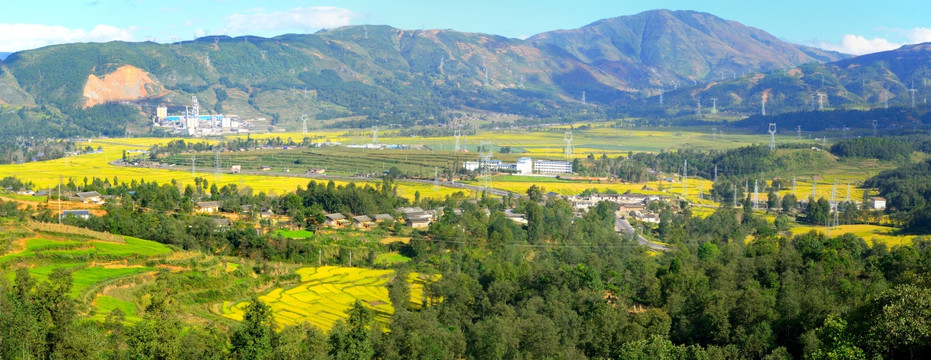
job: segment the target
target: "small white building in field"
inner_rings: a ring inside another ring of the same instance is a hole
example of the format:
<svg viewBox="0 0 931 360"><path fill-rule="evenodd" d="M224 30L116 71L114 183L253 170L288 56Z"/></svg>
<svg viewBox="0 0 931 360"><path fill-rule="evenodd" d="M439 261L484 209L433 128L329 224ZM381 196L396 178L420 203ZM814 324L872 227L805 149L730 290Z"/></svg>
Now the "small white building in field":
<svg viewBox="0 0 931 360"><path fill-rule="evenodd" d="M881 210L886 208L886 199L881 197L871 197L869 200L869 204L871 208L878 210Z"/></svg>

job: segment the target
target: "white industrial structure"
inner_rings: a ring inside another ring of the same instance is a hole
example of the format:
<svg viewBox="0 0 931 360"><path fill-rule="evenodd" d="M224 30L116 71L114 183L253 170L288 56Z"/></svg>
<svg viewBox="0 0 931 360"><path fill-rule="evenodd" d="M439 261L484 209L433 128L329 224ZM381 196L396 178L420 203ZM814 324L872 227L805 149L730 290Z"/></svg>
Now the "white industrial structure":
<svg viewBox="0 0 931 360"><path fill-rule="evenodd" d="M175 133L194 136L204 136L217 135L227 133L239 133L248 132L251 125L239 117L234 115L201 115L199 103L196 96L192 96L191 105L186 107L183 115L168 115L168 109L164 106L160 106L156 108L156 114L153 125L168 128Z"/></svg>

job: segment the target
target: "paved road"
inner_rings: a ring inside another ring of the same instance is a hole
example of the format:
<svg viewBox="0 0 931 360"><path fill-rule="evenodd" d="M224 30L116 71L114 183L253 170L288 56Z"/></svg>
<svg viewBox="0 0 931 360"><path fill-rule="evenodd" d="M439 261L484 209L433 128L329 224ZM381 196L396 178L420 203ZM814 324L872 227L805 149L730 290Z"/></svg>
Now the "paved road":
<svg viewBox="0 0 931 360"><path fill-rule="evenodd" d="M672 250L670 247L659 244L648 240L636 232L626 219L620 217L616 217L615 231L619 232L623 232L632 233L636 234L637 241L642 245L648 246L651 250L660 251L666 252Z"/></svg>

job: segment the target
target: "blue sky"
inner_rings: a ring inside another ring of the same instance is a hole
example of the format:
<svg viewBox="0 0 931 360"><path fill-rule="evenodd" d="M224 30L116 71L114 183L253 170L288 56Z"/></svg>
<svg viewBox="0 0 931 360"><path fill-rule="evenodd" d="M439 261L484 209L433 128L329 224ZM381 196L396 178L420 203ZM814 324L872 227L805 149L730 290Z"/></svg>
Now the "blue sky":
<svg viewBox="0 0 931 360"><path fill-rule="evenodd" d="M841 1L654 0L650 1L614 0L569 1L563 0L511 1L472 0L468 1L440 0L425 1L385 0L300 1L290 0L245 1L237 0L61 0L0 0L0 52L14 51L67 42L121 40L138 41L150 39L160 42L188 40L196 36L224 34L271 36L292 32L308 32L345 25L384 24L406 29L439 28L488 33L519 38L550 30L576 28L603 18L633 14L656 8L703 11L767 31L787 41L858 54L884 50L910 43L931 41L931 25L926 18L931 12L931 3L926 0L885 2L855 0Z"/></svg>

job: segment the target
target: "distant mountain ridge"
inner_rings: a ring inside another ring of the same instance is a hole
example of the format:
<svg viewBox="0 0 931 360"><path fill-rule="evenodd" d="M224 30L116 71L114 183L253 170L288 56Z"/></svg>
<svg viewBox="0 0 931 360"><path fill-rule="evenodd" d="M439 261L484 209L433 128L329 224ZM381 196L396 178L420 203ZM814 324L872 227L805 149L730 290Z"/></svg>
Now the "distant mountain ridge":
<svg viewBox="0 0 931 360"><path fill-rule="evenodd" d="M12 53L8 52L0 52L0 61L1 61L7 58Z"/></svg>
<svg viewBox="0 0 931 360"><path fill-rule="evenodd" d="M826 67L820 61L854 61L845 55L784 42L763 31L701 12L659 10L602 20L581 28L540 33L526 40L448 30L406 30L383 26L350 26L308 34L288 34L272 38L211 36L173 44L112 42L100 44L66 44L15 53L0 63L0 103L22 110L0 114L1 134L27 131L40 122L74 133L100 127L74 123L76 118L92 121L108 114L122 117L104 127L118 132L135 123L138 132L157 105L168 105L171 112L179 112L197 95L203 111L269 118L276 125L294 128L303 113L316 120L340 121L344 126L368 126L377 122L405 125L460 123L462 112L484 111L565 122L583 116L604 118L607 113L649 107L658 93L667 92L667 101L686 112L694 97L714 89L722 94L735 93L735 98L720 101L722 108L752 109L756 90L751 75L794 67L803 73ZM806 78L805 86L786 87L783 97L806 98L812 79ZM137 105L139 116L125 119L127 111L117 104ZM777 104L781 88L770 89ZM720 84L730 84L732 90L720 90ZM851 103L866 100L852 97Z"/></svg>
<svg viewBox="0 0 931 360"><path fill-rule="evenodd" d="M843 54L784 42L764 31L701 12L687 11L653 10L634 15L600 20L578 29L545 32L529 38L529 42L555 45L579 59L641 88L657 88L668 87L675 82L683 83L703 79L710 79L753 71L765 71L784 68L810 62L829 62L849 57Z"/></svg>
<svg viewBox="0 0 931 360"><path fill-rule="evenodd" d="M762 114L764 98L768 115L817 110L860 110L884 107L912 107L913 93L909 90L914 88L914 106L923 108L931 94L931 42L904 46L898 49L874 53L827 63L806 63L791 69L757 73L732 79L716 80L705 84L701 89L689 88L663 91L666 108L665 112L694 113L698 98L717 99L717 110L747 115ZM654 94L641 103L647 108L658 109L659 94ZM814 124L808 128L819 128L825 124Z"/></svg>

